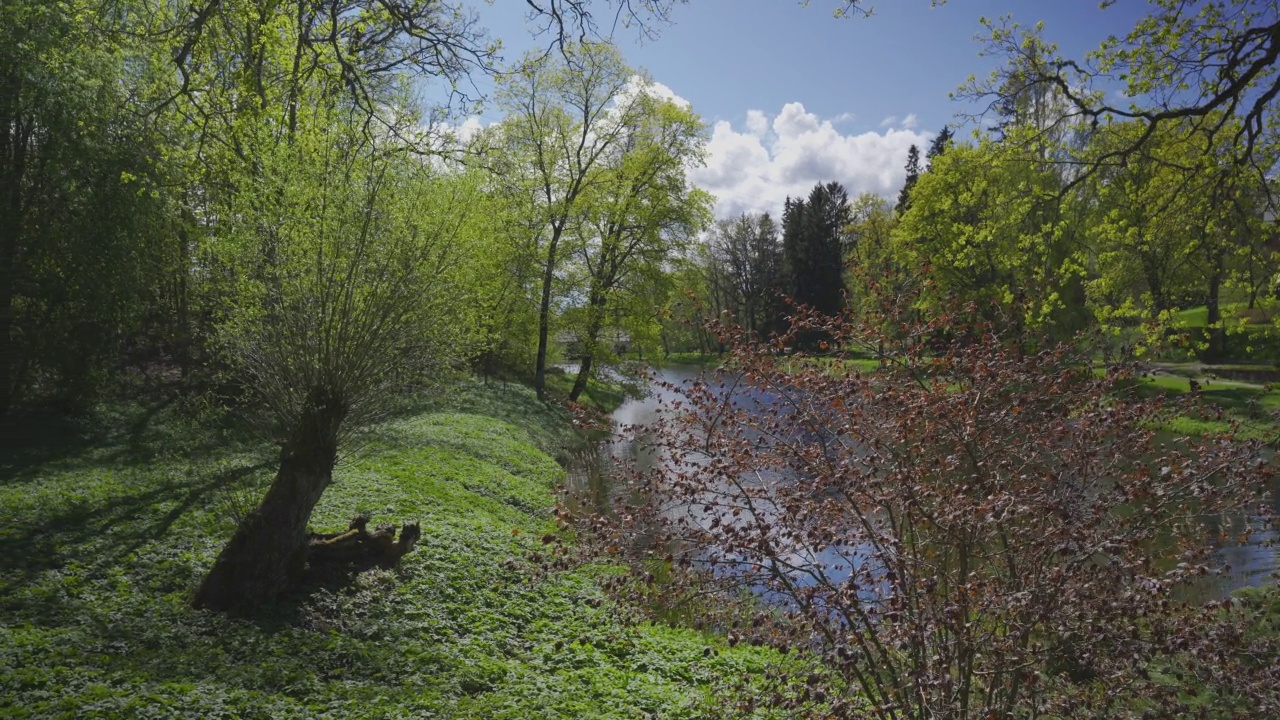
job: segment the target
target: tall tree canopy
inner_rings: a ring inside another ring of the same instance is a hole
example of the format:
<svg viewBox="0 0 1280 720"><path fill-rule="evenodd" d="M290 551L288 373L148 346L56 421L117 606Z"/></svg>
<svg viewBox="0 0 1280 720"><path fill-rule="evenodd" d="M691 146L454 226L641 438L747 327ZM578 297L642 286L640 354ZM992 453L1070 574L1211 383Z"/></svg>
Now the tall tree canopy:
<svg viewBox="0 0 1280 720"><path fill-rule="evenodd" d="M718 308L732 312L738 322L751 333L765 337L779 329L780 299L784 289L783 258L777 224L768 213L746 214L718 221L708 235L707 243L709 278Z"/></svg>
<svg viewBox="0 0 1280 720"><path fill-rule="evenodd" d="M837 181L816 185L806 199L788 199L784 207L782 219L783 257L787 275L787 291L792 300L826 314L835 314L842 308L843 234L850 217L848 192Z"/></svg>
<svg viewBox="0 0 1280 720"><path fill-rule="evenodd" d="M702 122L686 110L651 97L648 80L625 65L616 49L606 45L590 44L572 47L566 57L529 55L519 70L505 77L498 92L499 106L508 113L506 120L476 140L475 153L524 219L518 224L538 262L538 345L535 361L535 389L544 398L555 305L563 294L562 275L566 261L576 255L593 258L594 266L588 273L599 291L608 295L621 279L621 261L649 242L667 236L679 224L695 223L687 213L687 201L703 206L702 195L692 195L684 182L684 161L697 162L702 153ZM603 294L587 304L606 302Z"/></svg>

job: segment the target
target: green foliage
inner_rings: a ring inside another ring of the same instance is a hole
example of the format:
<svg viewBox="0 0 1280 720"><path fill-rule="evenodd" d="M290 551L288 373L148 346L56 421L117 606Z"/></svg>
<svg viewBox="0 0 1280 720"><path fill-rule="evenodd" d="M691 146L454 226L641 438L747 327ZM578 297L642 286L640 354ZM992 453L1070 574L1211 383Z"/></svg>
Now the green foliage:
<svg viewBox="0 0 1280 720"><path fill-rule="evenodd" d="M842 307L843 232L850 219L848 192L837 182L815 185L807 199L789 199L782 213L782 243L787 293L795 302L809 306L820 312L831 314L838 312Z"/></svg>
<svg viewBox="0 0 1280 720"><path fill-rule="evenodd" d="M1042 327L1060 320L1069 307L1065 291L1083 271L1064 243L1064 226L1056 205L1057 177L1002 146L986 142L976 147L957 147L937 158L914 186L910 209L903 215L893 235L894 247L906 266L925 272L925 288L919 304L936 313L958 300L975 302L984 307L997 307L1007 321L1023 327Z"/></svg>
<svg viewBox="0 0 1280 720"><path fill-rule="evenodd" d="M710 691L734 678L756 676L777 657L748 647L728 648L718 639L692 632L623 621L630 613L605 598L595 579L612 571L596 565L544 574L528 556L545 549L540 536L558 533L552 519L553 492L564 473L545 453L566 441L564 418L517 385L467 385L443 408L389 421L360 455L343 464L313 519L316 529L339 529L358 511L371 511L379 521L421 520L424 539L395 571L370 571L345 591L316 589L247 620L188 610L186 599L231 527L218 499L232 487L262 488L270 476L269 447L218 440L222 425L192 422L188 407L113 407L100 409L97 421L110 425L89 447L65 453L60 459L4 464L0 497L0 527L6 551L0 563L0 689L0 713L8 717L517 717L698 717L711 702ZM499 410L508 422L474 413Z"/></svg>
<svg viewBox="0 0 1280 720"><path fill-rule="evenodd" d="M245 372L247 384L290 432L315 392L333 395L347 408L343 422L355 426L380 412L398 385L436 375L468 354L472 323L463 259L470 256L458 229L467 222L474 187L459 179L438 176L394 144L367 140L338 113L321 133L318 126L258 157L253 175L242 179L242 199L214 248L218 262L235 280L236 302L228 308L221 329L229 363Z"/></svg>
<svg viewBox="0 0 1280 720"><path fill-rule="evenodd" d="M101 371L120 354L122 339L141 330L163 261L167 208L160 186L162 149L152 127L128 105L139 84L129 68L137 63L137 49L124 42L121 19L92 2L34 2L21 0L0 7L0 215L0 415L13 399L26 395L53 396L74 410L102 384Z"/></svg>

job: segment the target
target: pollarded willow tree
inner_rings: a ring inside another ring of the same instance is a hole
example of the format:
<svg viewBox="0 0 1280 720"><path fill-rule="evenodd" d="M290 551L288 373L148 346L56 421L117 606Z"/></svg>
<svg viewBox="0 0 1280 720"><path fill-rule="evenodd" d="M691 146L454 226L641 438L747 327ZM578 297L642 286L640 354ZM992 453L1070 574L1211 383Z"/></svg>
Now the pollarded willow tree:
<svg viewBox="0 0 1280 720"><path fill-rule="evenodd" d="M153 84L140 97L174 139L172 179L180 185L178 286L205 302L206 333L223 366L234 373L271 418L281 451L277 476L257 509L239 526L194 597L194 605L217 610L247 611L279 595L304 566L309 516L330 481L342 443L392 398L391 389L439 368L467 348L460 340L472 323L458 278L456 242L469 204L454 197L471 191L466 181L441 178L442 170L423 155L434 147L409 92L415 76L431 76L460 87L470 72L489 70L494 49L477 28L475 16L453 5L425 0L210 0L191 7L157 3L138 15L147 35L165 44L138 67Z"/></svg>
<svg viewBox="0 0 1280 720"><path fill-rule="evenodd" d="M465 356L470 328L460 232L471 200L467 182L443 177L393 139L371 137L362 132L359 113L340 108L331 111L288 144L258 158L258 173L243 179L241 192L258 199L240 204L218 251L221 262L236 277L237 297L221 330L229 359L274 421L281 449L278 474L260 505L240 526L194 597L197 607L236 610L250 608L279 595L303 568L307 549L307 521L329 483L344 440L378 416L406 381L434 375ZM271 239L274 257L265 271L257 251L266 236Z"/></svg>

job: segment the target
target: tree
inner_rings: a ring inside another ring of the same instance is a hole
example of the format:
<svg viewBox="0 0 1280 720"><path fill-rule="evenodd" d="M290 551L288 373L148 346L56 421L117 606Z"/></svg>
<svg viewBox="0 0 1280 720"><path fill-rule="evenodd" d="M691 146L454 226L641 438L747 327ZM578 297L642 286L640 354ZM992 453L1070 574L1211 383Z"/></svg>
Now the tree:
<svg viewBox="0 0 1280 720"><path fill-rule="evenodd" d="M712 263L706 244L697 243L688 256L672 258L668 277L673 289L660 311L660 337L665 357L674 352L691 351L706 355L719 350L716 339L709 330L709 323L718 315L709 305L717 302L710 270Z"/></svg>
<svg viewBox="0 0 1280 720"><path fill-rule="evenodd" d="M723 294L717 305L734 313L736 321L753 334L764 337L776 329L780 311L779 297L784 285L781 247L776 223L767 213L757 214L743 214L737 217L718 221L707 237L707 271L715 277L715 287Z"/></svg>
<svg viewBox="0 0 1280 720"><path fill-rule="evenodd" d="M647 102L643 93L626 93L633 74L612 46L589 44L574 48L571 55L558 58L531 57L501 83L497 100L508 115L501 125L482 139L481 161L504 181L508 195L528 213L529 242L538 248L540 278L538 336L534 383L539 398L546 398L546 371L557 276L565 256L573 251L562 246L571 241L587 217L589 192L607 176L606 162L639 124Z"/></svg>
<svg viewBox="0 0 1280 720"><path fill-rule="evenodd" d="M787 291L792 300L826 314L835 314L841 309L843 281L843 232L849 221L849 204L847 191L837 182L816 185L807 199L787 199L782 219L783 237L783 259L787 274Z"/></svg>
<svg viewBox="0 0 1280 720"><path fill-rule="evenodd" d="M337 109L325 124L316 123L271 154L258 157L258 172L241 180L245 198L220 248L224 265L235 273L239 297L222 328L228 359L273 421L281 451L278 473L260 504L240 525L193 597L196 607L234 611L249 610L278 596L301 573L307 550L307 521L330 482L342 443L377 416L395 396L395 388L410 379L434 376L466 352L466 295L461 291L455 234L467 198L434 179L429 166L417 162L393 139L372 139L362 133L360 115ZM271 237L274 255L270 272L263 273L256 252L266 234Z"/></svg>
<svg viewBox="0 0 1280 720"><path fill-rule="evenodd" d="M673 8L677 5L686 4L690 0L607 0L524 0L529 9L528 19L535 24L535 36L548 36L551 47L566 53L575 42L579 43L602 36L601 27L592 8L603 5L613 11L605 15L612 18L604 24L611 30L602 34L608 38L617 27L635 28L644 38L656 38L660 25L670 22ZM865 0L835 0L832 14L838 18L872 15L873 6ZM940 4L946 0L933 0L934 5Z"/></svg>
<svg viewBox="0 0 1280 720"><path fill-rule="evenodd" d="M1123 36L1111 36L1083 62L1058 56L1056 47L1041 40L1039 27L1028 30L1009 22L988 22L987 53L1007 58L1007 64L982 81L971 80L961 97L986 100L993 109L1026 104L1029 97L1054 97L1056 120L1044 125L1037 141L1058 131L1064 122L1093 127L1116 120L1134 122L1142 129L1127 143L1114 147L1106 153L1076 160L1090 170L1120 163L1156 137L1164 126L1181 125L1212 138L1224 136L1232 163L1252 165L1262 176L1269 172L1275 161L1275 128L1271 112L1280 90L1280 5L1274 0L1233 0L1189 6L1179 0L1152 0L1153 10ZM1112 103L1115 78L1120 78L1125 104Z"/></svg>
<svg viewBox="0 0 1280 720"><path fill-rule="evenodd" d="M1202 163L1204 148L1196 149L1178 133L1172 131L1159 140L1146 143L1123 168L1107 169L1097 174L1098 183L1094 194L1096 214L1087 220L1088 232L1095 248L1096 277L1091 284L1092 301L1114 312L1124 307L1139 308L1144 320L1154 321L1178 307L1203 270L1201 254L1196 250L1203 233L1196 230L1197 224L1203 229L1213 210L1206 201L1220 178ZM1130 143L1142 129L1134 124L1112 127L1095 139L1096 151L1103 154L1115 146ZM1200 166L1194 173L1179 168L1187 165Z"/></svg>
<svg viewBox="0 0 1280 720"><path fill-rule="evenodd" d="M941 131L932 140L926 154L926 167L931 166L933 161L944 153L951 147L954 142L954 134L950 127L944 125Z"/></svg>
<svg viewBox="0 0 1280 720"><path fill-rule="evenodd" d="M895 210L899 216L908 209L910 204L910 193L918 180L921 173L920 156L919 148L913 143L909 149L905 168L906 174L903 187L900 192Z"/></svg>
<svg viewBox="0 0 1280 720"><path fill-rule="evenodd" d="M863 193L850 204L850 224L845 229L846 242L845 261L850 273L846 284L849 297L849 309L854 312L871 310L880 305L882 300L901 297L915 277L906 271L895 251L891 239L899 217L891 201L875 193Z"/></svg>
<svg viewBox="0 0 1280 720"><path fill-rule="evenodd" d="M958 302L972 302L987 317L1020 326L1069 332L1079 322L1077 300L1069 290L1085 270L1074 248L1065 242L1066 223L1060 211L1057 174L1029 160L1017 148L986 141L977 147L956 147L937 158L913 189L911 208L902 216L894 234L895 255L908 267L922 276L924 285L916 304L927 312L940 312Z"/></svg>
<svg viewBox="0 0 1280 720"><path fill-rule="evenodd" d="M1227 160L1228 150L1205 133L1168 123L1119 167L1100 168L1085 185L1080 203L1088 208L1084 222L1091 250L1090 301L1099 317L1114 332L1117 320L1140 320L1157 331L1151 339L1158 341L1172 329L1173 311L1186 306L1204 304L1207 312L1205 345L1201 347L1203 359L1221 357L1226 349L1228 324L1222 312L1224 291L1242 285L1255 288L1256 263L1268 264L1271 252L1258 242L1265 236L1266 190L1252 173L1242 172ZM1092 152L1102 154L1134 141L1144 130L1138 123L1114 124L1094 136ZM1185 334L1170 335L1181 341Z"/></svg>
<svg viewBox="0 0 1280 720"><path fill-rule="evenodd" d="M92 392L99 371L119 354L123 338L137 331L146 316L158 282L167 207L159 162L164 153L152 128L128 103L139 90L139 79L127 70L141 54L125 45L128 13L117 15L91 2L44 3L19 0L0 7L0 417L21 397L40 387L72 409Z"/></svg>
<svg viewBox="0 0 1280 720"><path fill-rule="evenodd" d="M537 238L540 226L529 212L508 193L503 179L481 168L474 167L467 170L480 190L475 200L477 211L471 214L475 226L473 230L479 240L477 263L474 280L483 287L477 298L476 312L482 339L476 357L476 369L487 375L524 374L534 363L537 344L539 312L532 291L541 279L538 269L540 259Z"/></svg>
<svg viewBox="0 0 1280 720"><path fill-rule="evenodd" d="M641 96L634 100L620 97L619 104L636 106L628 127L600 166L600 175L590 188L585 221L579 226L586 236L576 243L577 257L586 276L584 315L577 334L582 348L578 373L568 397L576 403L592 374L594 362L601 353L600 338L611 316L622 318L622 294L645 297L644 289L662 279L665 262L708 224L712 199L706 192L692 188L686 177L687 169L701 163L706 139L704 124L689 108L651 97L643 79L635 79L628 91Z"/></svg>
<svg viewBox="0 0 1280 720"><path fill-rule="evenodd" d="M1023 355L1023 341L974 330L967 341L934 347L927 355L908 338L933 335L939 324L911 325L900 339L849 316L834 320L810 315L797 320L794 331L830 333L836 347L874 354L883 342L886 369L871 376L777 357L770 346L731 332L734 370L679 389L657 437L664 461L638 487L653 504L621 513L645 532L644 548L664 547L673 554L662 562L648 552L638 574L660 565L687 597L754 592L779 608L761 612L759 602L725 613L731 641L813 651L821 666L776 694L795 716L905 718L1184 716L1201 701L1226 712L1274 714L1280 707L1275 691L1267 643L1244 633L1250 611L1244 603L1198 604L1186 592L1216 567L1211 539L1224 530L1212 519L1253 506L1268 481L1257 475L1259 445L1178 440L1163 445L1150 427L1163 410L1127 394L1124 377L1095 378L1088 358L1064 347ZM1189 673L1187 685L1164 672Z"/></svg>

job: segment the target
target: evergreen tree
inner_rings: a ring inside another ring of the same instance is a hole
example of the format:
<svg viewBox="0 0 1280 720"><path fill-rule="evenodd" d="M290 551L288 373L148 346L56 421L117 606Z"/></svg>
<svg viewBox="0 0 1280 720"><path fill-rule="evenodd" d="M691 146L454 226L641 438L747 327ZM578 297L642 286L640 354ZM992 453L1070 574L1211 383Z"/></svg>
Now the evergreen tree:
<svg viewBox="0 0 1280 720"><path fill-rule="evenodd" d="M937 136L932 141L929 148L926 153L926 168L931 167L934 160L946 152L954 141L954 133L948 126L944 126Z"/></svg>
<svg viewBox="0 0 1280 720"><path fill-rule="evenodd" d="M920 152L918 147L913 144L909 147L907 163L905 167L906 171L906 178L894 211L899 215L903 214L908 208L910 204L910 192L918 180L921 172L920 161Z"/></svg>
<svg viewBox="0 0 1280 720"><path fill-rule="evenodd" d="M788 198L784 206L783 221L783 249L789 295L798 303L810 306L823 313L832 314L839 312L842 304L842 241L844 228L850 221L849 200L847 190L838 182L816 185L806 200Z"/></svg>

